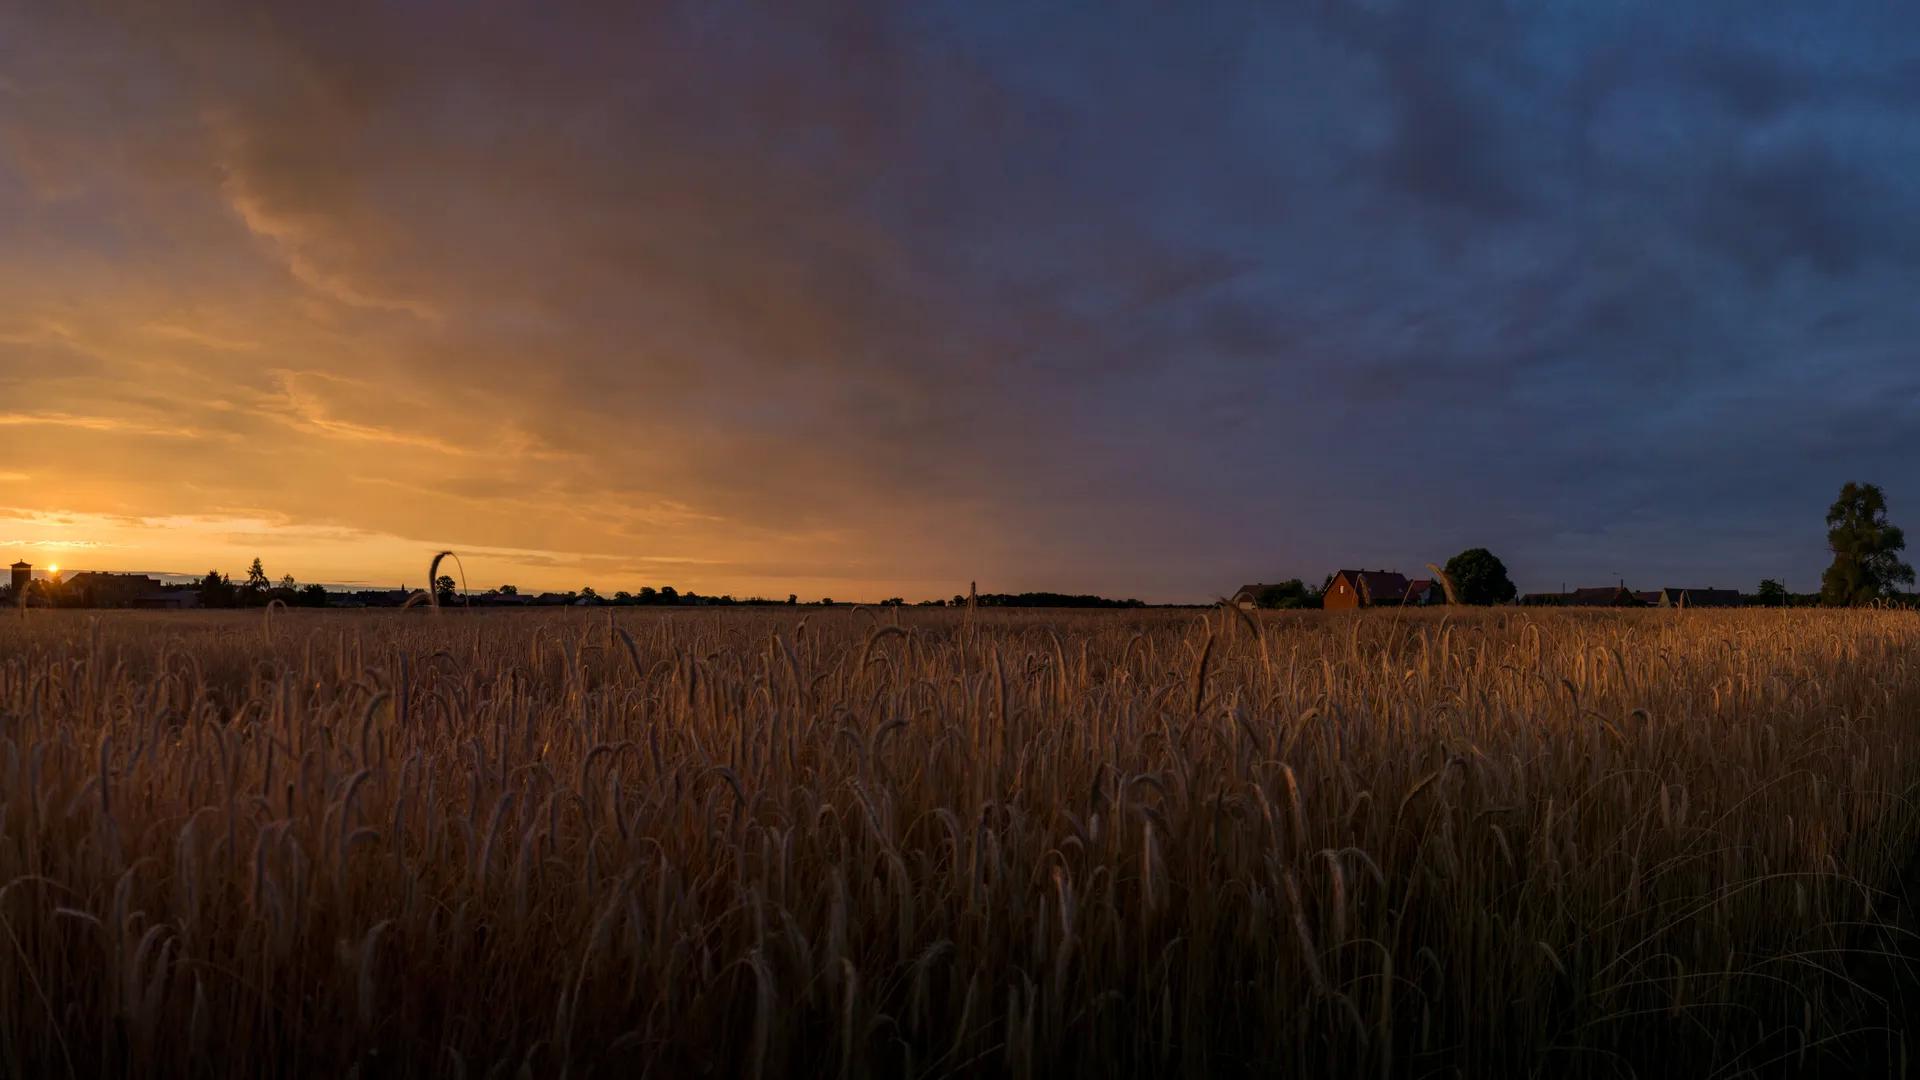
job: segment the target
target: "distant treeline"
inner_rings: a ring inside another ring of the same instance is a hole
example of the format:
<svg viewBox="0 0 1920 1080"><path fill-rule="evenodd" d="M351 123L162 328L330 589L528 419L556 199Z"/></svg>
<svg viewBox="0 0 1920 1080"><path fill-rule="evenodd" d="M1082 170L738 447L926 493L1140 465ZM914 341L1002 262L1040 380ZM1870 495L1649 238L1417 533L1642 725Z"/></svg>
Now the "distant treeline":
<svg viewBox="0 0 1920 1080"><path fill-rule="evenodd" d="M1093 608L1143 608L1147 606L1143 601L1131 598L1119 600L1093 595L1044 592L1024 592L1017 594L980 594L977 598L978 606L1001 607ZM957 606L965 606L965 596L955 596L953 603Z"/></svg>

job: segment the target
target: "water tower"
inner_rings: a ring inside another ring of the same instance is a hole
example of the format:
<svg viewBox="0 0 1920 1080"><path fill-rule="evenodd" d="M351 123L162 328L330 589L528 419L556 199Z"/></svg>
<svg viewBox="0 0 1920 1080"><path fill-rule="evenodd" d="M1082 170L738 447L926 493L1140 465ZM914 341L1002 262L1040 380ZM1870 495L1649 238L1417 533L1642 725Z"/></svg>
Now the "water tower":
<svg viewBox="0 0 1920 1080"><path fill-rule="evenodd" d="M23 561L18 561L11 565L11 584L12 594L16 597L22 596L29 585L31 578L31 564Z"/></svg>

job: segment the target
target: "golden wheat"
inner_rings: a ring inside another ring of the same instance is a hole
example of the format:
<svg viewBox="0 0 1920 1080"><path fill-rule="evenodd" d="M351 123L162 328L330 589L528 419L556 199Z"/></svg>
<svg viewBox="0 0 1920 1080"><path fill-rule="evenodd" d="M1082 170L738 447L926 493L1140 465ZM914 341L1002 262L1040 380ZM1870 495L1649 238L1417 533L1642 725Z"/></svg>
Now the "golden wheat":
<svg viewBox="0 0 1920 1080"><path fill-rule="evenodd" d="M1911 915L1897 889L1920 832L1910 795L1920 777L1920 622L1907 612L1412 612L1286 615L996 612L721 611L177 614L38 612L0 624L0 1067L4 1075L812 1075L1301 1074L1764 1073L1875 1068L1899 1059Z"/></svg>

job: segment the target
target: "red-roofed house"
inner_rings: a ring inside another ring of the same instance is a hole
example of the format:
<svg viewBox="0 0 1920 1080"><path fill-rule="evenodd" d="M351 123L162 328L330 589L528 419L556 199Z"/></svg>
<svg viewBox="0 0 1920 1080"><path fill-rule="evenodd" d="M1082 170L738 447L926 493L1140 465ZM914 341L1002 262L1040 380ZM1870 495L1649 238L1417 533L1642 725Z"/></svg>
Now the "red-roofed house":
<svg viewBox="0 0 1920 1080"><path fill-rule="evenodd" d="M1437 581L1430 579L1416 579L1409 584L1406 603L1415 605L1442 604L1446 602L1444 587Z"/></svg>
<svg viewBox="0 0 1920 1080"><path fill-rule="evenodd" d="M1335 574L1329 583L1323 598L1323 607L1330 610L1401 604L1407 599L1410 582L1398 572L1357 570L1341 570Z"/></svg>

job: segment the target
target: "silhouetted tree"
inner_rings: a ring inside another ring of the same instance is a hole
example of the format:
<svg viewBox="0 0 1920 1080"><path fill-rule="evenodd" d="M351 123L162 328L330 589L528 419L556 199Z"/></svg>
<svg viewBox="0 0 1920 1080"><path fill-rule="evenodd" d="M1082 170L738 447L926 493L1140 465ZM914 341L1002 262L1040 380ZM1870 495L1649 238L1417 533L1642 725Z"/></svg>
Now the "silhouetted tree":
<svg viewBox="0 0 1920 1080"><path fill-rule="evenodd" d="M518 596L518 591L516 586L509 584L503 584L496 590L500 595L513 596Z"/></svg>
<svg viewBox="0 0 1920 1080"><path fill-rule="evenodd" d="M629 591L621 590L615 593L613 597L613 601L618 604L631 604L633 597Z"/></svg>
<svg viewBox="0 0 1920 1080"><path fill-rule="evenodd" d="M228 608L234 606L235 590L229 578L215 570L210 570L200 584L200 602L202 607L211 608Z"/></svg>
<svg viewBox="0 0 1920 1080"><path fill-rule="evenodd" d="M1503 603L1513 600L1517 592L1502 561L1485 548L1475 548L1464 551L1450 559L1445 567L1445 572L1452 581L1461 603L1483 605Z"/></svg>
<svg viewBox="0 0 1920 1080"><path fill-rule="evenodd" d="M650 605L658 602L658 593L652 586L642 586L639 590L637 597L637 602L644 605Z"/></svg>
<svg viewBox="0 0 1920 1080"><path fill-rule="evenodd" d="M585 599L591 601L597 601L599 597L596 591L590 586L584 586L578 591L577 596L581 599Z"/></svg>
<svg viewBox="0 0 1920 1080"><path fill-rule="evenodd" d="M243 588L250 594L262 595L269 589L269 581L263 567L261 560L257 555L250 565Z"/></svg>
<svg viewBox="0 0 1920 1080"><path fill-rule="evenodd" d="M329 599L327 591L323 586L317 583L312 583L301 589L298 594L298 600L299 606L310 607L328 607Z"/></svg>
<svg viewBox="0 0 1920 1080"><path fill-rule="evenodd" d="M1885 496L1877 485L1848 482L1827 514L1828 544L1835 558L1822 577L1822 603L1835 606L1861 605L1894 593L1896 585L1914 583L1914 570L1897 556L1905 547L1904 532L1887 521Z"/></svg>
<svg viewBox="0 0 1920 1080"><path fill-rule="evenodd" d="M1297 578L1265 586L1254 599L1258 607L1269 609L1293 609L1308 606L1310 592L1303 582Z"/></svg>
<svg viewBox="0 0 1920 1080"><path fill-rule="evenodd" d="M432 583L439 605L450 605L456 602L458 589L455 581L450 575L441 575Z"/></svg>
<svg viewBox="0 0 1920 1080"><path fill-rule="evenodd" d="M680 598L676 589L671 586L663 586L658 593L659 602L665 604L678 604Z"/></svg>
<svg viewBox="0 0 1920 1080"><path fill-rule="evenodd" d="M1760 582L1756 594L1757 598L1761 604L1769 606L1787 606L1789 597L1788 592L1782 583L1773 579L1765 579Z"/></svg>
<svg viewBox="0 0 1920 1080"><path fill-rule="evenodd" d="M797 594L790 594L785 603L789 606L797 605Z"/></svg>

